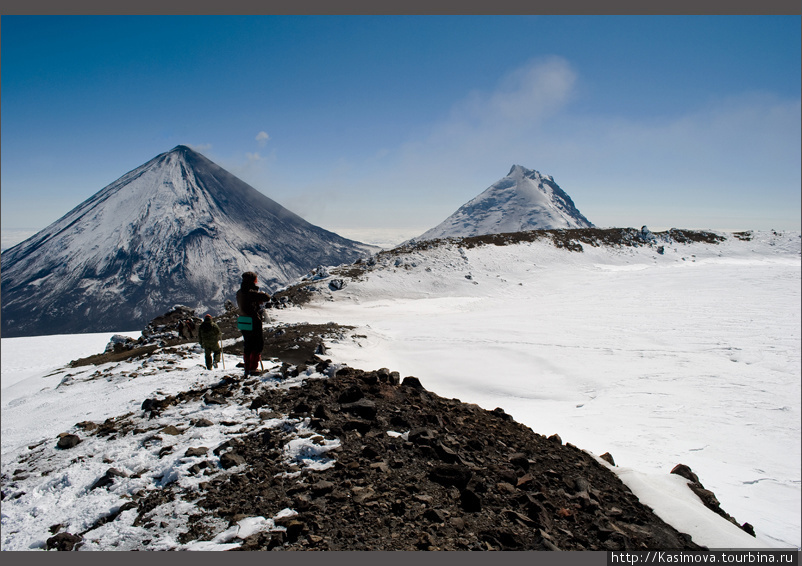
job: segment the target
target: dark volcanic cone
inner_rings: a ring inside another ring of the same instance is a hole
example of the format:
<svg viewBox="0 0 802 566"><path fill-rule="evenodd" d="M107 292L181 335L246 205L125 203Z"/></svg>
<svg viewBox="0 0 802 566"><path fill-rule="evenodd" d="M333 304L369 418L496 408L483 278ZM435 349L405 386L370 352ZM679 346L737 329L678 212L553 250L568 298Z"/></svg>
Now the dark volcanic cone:
<svg viewBox="0 0 802 566"><path fill-rule="evenodd" d="M315 267L350 262L371 252L370 247L341 237L309 223L186 146L178 146L118 179L39 233L2 254L2 333L4 337L31 335L110 331L142 327L155 316L180 303L199 310L221 311L225 301L234 297L243 271L257 271L262 286L268 290L295 280Z"/></svg>

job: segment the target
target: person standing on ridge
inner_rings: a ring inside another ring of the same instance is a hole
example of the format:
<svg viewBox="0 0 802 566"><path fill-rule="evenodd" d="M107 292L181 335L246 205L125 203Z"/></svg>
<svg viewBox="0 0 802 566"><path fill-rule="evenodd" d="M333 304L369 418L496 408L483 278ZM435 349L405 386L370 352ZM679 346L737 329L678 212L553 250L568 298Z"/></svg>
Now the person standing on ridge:
<svg viewBox="0 0 802 566"><path fill-rule="evenodd" d="M203 321L199 326L198 337L200 345L204 348L205 354L205 362L207 369L217 368L221 358L221 343L222 333L219 327L213 320L211 314L206 314Z"/></svg>
<svg viewBox="0 0 802 566"><path fill-rule="evenodd" d="M236 295L238 306L242 315L238 321L238 327L242 332L244 340L244 360L245 376L257 373L257 367L261 359L261 355L264 345L262 325L262 318L259 305L271 300L270 295L259 290L257 274L253 272L244 272L242 276L242 284Z"/></svg>

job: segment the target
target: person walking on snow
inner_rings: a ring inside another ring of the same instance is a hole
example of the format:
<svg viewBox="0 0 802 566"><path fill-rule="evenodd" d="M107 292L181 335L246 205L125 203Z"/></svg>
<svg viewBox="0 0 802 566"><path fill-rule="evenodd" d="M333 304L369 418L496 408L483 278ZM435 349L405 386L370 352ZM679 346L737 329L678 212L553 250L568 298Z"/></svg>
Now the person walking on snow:
<svg viewBox="0 0 802 566"><path fill-rule="evenodd" d="M261 360L261 355L264 345L260 304L271 301L270 295L259 290L257 274L253 272L245 272L242 276L242 284L236 295L238 305L243 317L250 317L252 321L252 330L241 330L244 340L244 365L246 378L249 374L256 374L258 365Z"/></svg>
<svg viewBox="0 0 802 566"><path fill-rule="evenodd" d="M211 314L206 314L203 321L199 327L198 336L200 345L204 348L205 354L205 362L207 369L217 368L221 358L221 343L222 333L219 327L213 320Z"/></svg>

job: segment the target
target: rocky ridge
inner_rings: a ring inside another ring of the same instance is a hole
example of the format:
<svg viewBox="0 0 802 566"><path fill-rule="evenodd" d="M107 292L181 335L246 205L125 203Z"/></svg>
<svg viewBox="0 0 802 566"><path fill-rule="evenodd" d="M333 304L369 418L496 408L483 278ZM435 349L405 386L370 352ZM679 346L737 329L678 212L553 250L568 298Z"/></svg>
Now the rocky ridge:
<svg viewBox="0 0 802 566"><path fill-rule="evenodd" d="M160 476L143 488L141 481L156 472L144 469L132 474L116 468L112 460L88 491L130 485L122 502L81 532L70 532L65 525L53 525L47 547L62 550L79 549L93 532L129 513L135 526L149 535L131 549L147 550L176 526L164 521L165 509L193 506L181 524L178 544L225 540L235 550L605 550L700 549L689 537L663 522L636 498L608 467L615 464L609 453L600 459L554 436L546 437L516 422L500 408L490 411L427 391L419 379L385 369L367 371L341 366L323 358L326 340L358 339L349 328L332 325L282 325L266 328L268 371L246 379L234 368L216 385L143 400L139 411L97 423L84 421L51 442L33 446L12 474L3 473L3 501L21 496L17 484L40 462L59 452L69 452L86 441L101 445L123 437L138 438L141 449L155 454L159 461L174 460L198 480L189 485ZM214 424L200 419L153 427L161 418L195 406L236 407L251 417L221 423L227 430L225 441L195 447L189 439L193 430ZM127 354L151 360L163 353L191 357L191 340L162 331L159 339L147 346L113 349L94 360L76 360L75 367L108 362L108 356ZM718 509L717 502L686 466L674 470L688 479L707 506ZM233 334L233 310L217 320L229 336ZM268 527L252 532L244 527L256 518L267 518ZM161 371L175 371L167 361ZM304 442L300 454L291 448ZM225 349L236 355L236 344Z"/></svg>
<svg viewBox="0 0 802 566"><path fill-rule="evenodd" d="M518 244L542 241L569 252L582 253L587 245L593 248L606 247L615 249L636 248L648 248L661 256L673 245L695 243L718 244L725 241L725 237L714 232L673 228L662 232L653 232L644 225L641 229L629 228L582 228L538 230L530 230L463 237L447 237L430 240L412 239L390 250L383 250L366 259L359 259L351 264L327 268L319 267L297 282L278 291L275 296L282 302L279 306L291 304L303 305L317 295L339 291L348 285L348 281L359 281L371 273L385 269L412 269L416 263L414 255L441 248L463 250L486 246L513 246ZM752 232L738 232L731 235L738 240L749 241L752 237Z"/></svg>
<svg viewBox="0 0 802 566"><path fill-rule="evenodd" d="M105 467L86 490L113 490L123 498L90 526L51 525L47 547L57 549L92 548L92 537L106 525L125 520L146 533L125 549L170 549L225 544L239 550L527 550L566 549L583 550L701 548L643 506L611 470L613 456L596 457L553 436L546 437L516 422L500 408L490 411L427 391L419 379L382 368L370 372L338 365L325 358L329 341L360 340L353 328L334 324L267 324L264 374L244 379L234 366L242 353L235 308L229 303L216 320L223 331L228 369L220 381L172 394L143 399L139 410L99 422L81 422L55 439L34 444L17 462L4 464L2 487L4 505L25 495L27 477L49 474L52 458L70 458L71 465L104 453L103 444L131 438L157 463L137 470L125 469L104 456ZM713 233L674 229L656 234L645 228L535 231L411 243L347 266L314 269L299 283L276 292L271 308L303 303L323 290L334 292L377 269L407 269L413 253L439 246L465 248L543 240L575 254L586 246L647 247L656 253L674 243L701 242L715 245L725 238ZM140 375L181 371L181 361L199 355L187 321L198 323L205 313L179 306L150 322L138 341L115 336L104 353L70 363L76 373L65 375L61 385L68 388L74 380L133 379ZM674 470L708 508L737 525L689 468L680 464ZM224 440L201 444L193 441L199 430L213 426L223 429ZM238 414L213 421L185 416L216 408ZM111 367L124 361L137 366L115 377ZM193 508L178 521L166 520L180 506ZM732 234L737 240L751 241L751 232ZM754 536L750 524L739 527Z"/></svg>

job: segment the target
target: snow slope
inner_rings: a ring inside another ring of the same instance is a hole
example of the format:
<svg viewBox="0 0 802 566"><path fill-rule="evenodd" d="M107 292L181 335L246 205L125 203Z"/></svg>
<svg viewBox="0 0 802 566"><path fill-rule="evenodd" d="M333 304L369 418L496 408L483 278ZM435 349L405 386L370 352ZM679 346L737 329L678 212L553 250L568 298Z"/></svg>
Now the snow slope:
<svg viewBox="0 0 802 566"><path fill-rule="evenodd" d="M84 532L82 550L122 550L148 548L154 550L227 550L238 547L243 539L256 532L278 530L277 520L297 513L294 509L284 509L274 517L246 517L230 528L227 521L218 521L216 535L209 540L179 541L189 515L199 511L190 501L168 501L154 510L153 520L162 522L161 530L147 529L135 525L136 509L125 510L133 493L173 482L190 489L200 480L191 468L203 458L185 456L187 449L200 445L214 446L237 434L279 427L296 435L285 447L283 457L301 467L324 469L333 463L326 453L337 445L337 440L315 441L303 420L280 417L261 422L246 406L230 405L224 407L196 402L183 403L162 413L149 424L153 432L172 426L183 429L193 419L206 419L213 424L202 428L195 427L178 436L162 435L160 442L143 446L142 434L125 434L114 438L85 435L82 443L67 451L49 450L58 432L74 430L74 424L86 420L100 422L132 413L141 414L140 399L162 397L193 388L214 386L227 372L224 368L208 371L200 365L203 353L192 345L181 347L178 353L156 355L143 362L110 363L76 370L64 367L74 352L89 353L103 350L108 334L46 336L54 350L50 361L60 366L58 370L43 372L38 362L27 354L46 337L3 339L3 359L2 456L4 481L2 528L2 550L43 550L55 524L70 533ZM645 474L633 468L613 468L643 501L679 530L693 534L694 540L711 548L771 548L772 544L762 538L755 539L705 508L684 484L685 479L675 476ZM262 381L280 387L294 387L303 379L325 379L323 375L306 372L297 378L279 380L280 366L262 377ZM124 473L105 489L90 488L112 466ZM114 521L96 526L110 514L118 514Z"/></svg>
<svg viewBox="0 0 802 566"><path fill-rule="evenodd" d="M710 548L800 547L800 235L764 233L747 242L731 238L719 245L676 245L660 255L651 247L612 249L586 247L582 253L556 249L546 242L461 249L455 245L382 259L375 271L335 292L323 291L315 305L271 312L282 320L335 321L359 325L348 339L329 344L328 358L364 369L386 367L419 377L427 389L492 409L499 406L541 434L558 433L564 440L597 454L612 452L620 478L665 520ZM181 457L190 445L215 445L230 433L224 422L238 421L246 431L281 425L297 432L297 441L287 446L286 457L308 466L328 465L324 446L305 444L303 423L281 418L258 423L246 409L186 402L164 412L152 426L184 426L193 418L208 418L214 425L165 440L174 450L161 458L157 449L143 449L140 435L122 435L113 441L90 438L54 459L46 459L44 447L82 420L100 421L140 410L142 400L214 384L227 372L202 368L202 352L191 345L144 360L70 369L63 364L83 355L103 351L108 334L2 339L2 461L4 477L14 476L16 488L2 502L2 550L43 549L51 525L64 524L69 532L80 532L129 501L130 494L167 478L186 486L199 479L189 472L196 459ZM222 522L213 540L177 542L190 503L176 500L157 509L166 526L161 536L149 542L151 549L228 550L253 531L275 529L278 517L248 517L232 528ZM133 524L134 509L85 535L85 549L120 550L141 545L146 533ZM732 516L756 526L757 540L704 508L679 477L667 473L678 462L689 464ZM110 461L129 475L109 489L88 489L108 469ZM48 475L27 477L14 473L22 460L41 458ZM46 363L36 356L42 340L51 353Z"/></svg>
<svg viewBox="0 0 802 566"><path fill-rule="evenodd" d="M321 468L334 463L325 453L338 445L336 440L313 443L304 422L286 417L263 421L245 405L209 405L199 401L183 403L146 422L151 437L170 425L185 430L185 434L143 441L141 434L121 434L118 438L85 435L84 441L69 450L53 450L58 433L74 430L75 424L84 421L101 422L141 412L142 400L218 384L237 361L226 355L229 369L205 370L202 349L190 343L171 353L156 353L150 359L72 368L65 366L77 353L102 353L109 337L107 333L2 339L2 463L3 469L2 550L44 550L53 525L62 525L65 531L75 533L90 530L84 536L82 550L227 550L239 546L244 538L256 532L282 529L275 520L296 514L293 509L284 509L274 517L246 517L230 528L227 520L217 519L218 534L211 540L178 541L195 504L179 500L166 502L153 511L163 528L156 531L135 525L137 509L126 510L133 493L174 482L188 488L208 478L191 473L191 467L205 458L185 455L190 447L217 446L238 433L281 427L295 434L284 450L284 457L302 468ZM267 386L292 387L304 379L325 378L312 372L280 381L277 370L261 377ZM60 368L42 371L42 362L29 355L46 338L53 350L49 360ZM123 474L104 490L91 487L112 466ZM210 426L186 428L189 421L206 418ZM112 522L102 523L109 515L119 514Z"/></svg>
<svg viewBox="0 0 802 566"><path fill-rule="evenodd" d="M384 257L383 262L337 292L323 285L319 300L302 308L278 312L279 320L357 324L358 347L349 342L332 345L330 358L366 370L385 366L419 378L427 389L490 409L498 406L540 434L558 433L563 439L598 455L610 451L619 466L653 474L667 474L678 462L691 466L707 489L714 491L726 511L742 522L751 522L760 536L776 545L800 546L800 234L765 232L746 242L732 235L720 244L666 244L662 255L655 246L627 248L585 246L581 253L558 249L546 241L504 246L464 248L450 243L427 250Z"/></svg>
<svg viewBox="0 0 802 566"><path fill-rule="evenodd" d="M150 320L180 303L202 311L221 311L225 300L233 298L244 271L256 271L267 288L286 284L319 265L334 265L368 255L374 248L341 237L308 223L188 147L178 146L121 177L33 237L2 253L2 332L5 337L65 333L111 331L121 328L144 327Z"/></svg>
<svg viewBox="0 0 802 566"><path fill-rule="evenodd" d="M551 177L515 164L506 176L465 204L440 224L419 236L417 240L428 240L450 237L461 237L522 231L564 228L583 228L593 226L578 210L569 196L556 184Z"/></svg>

